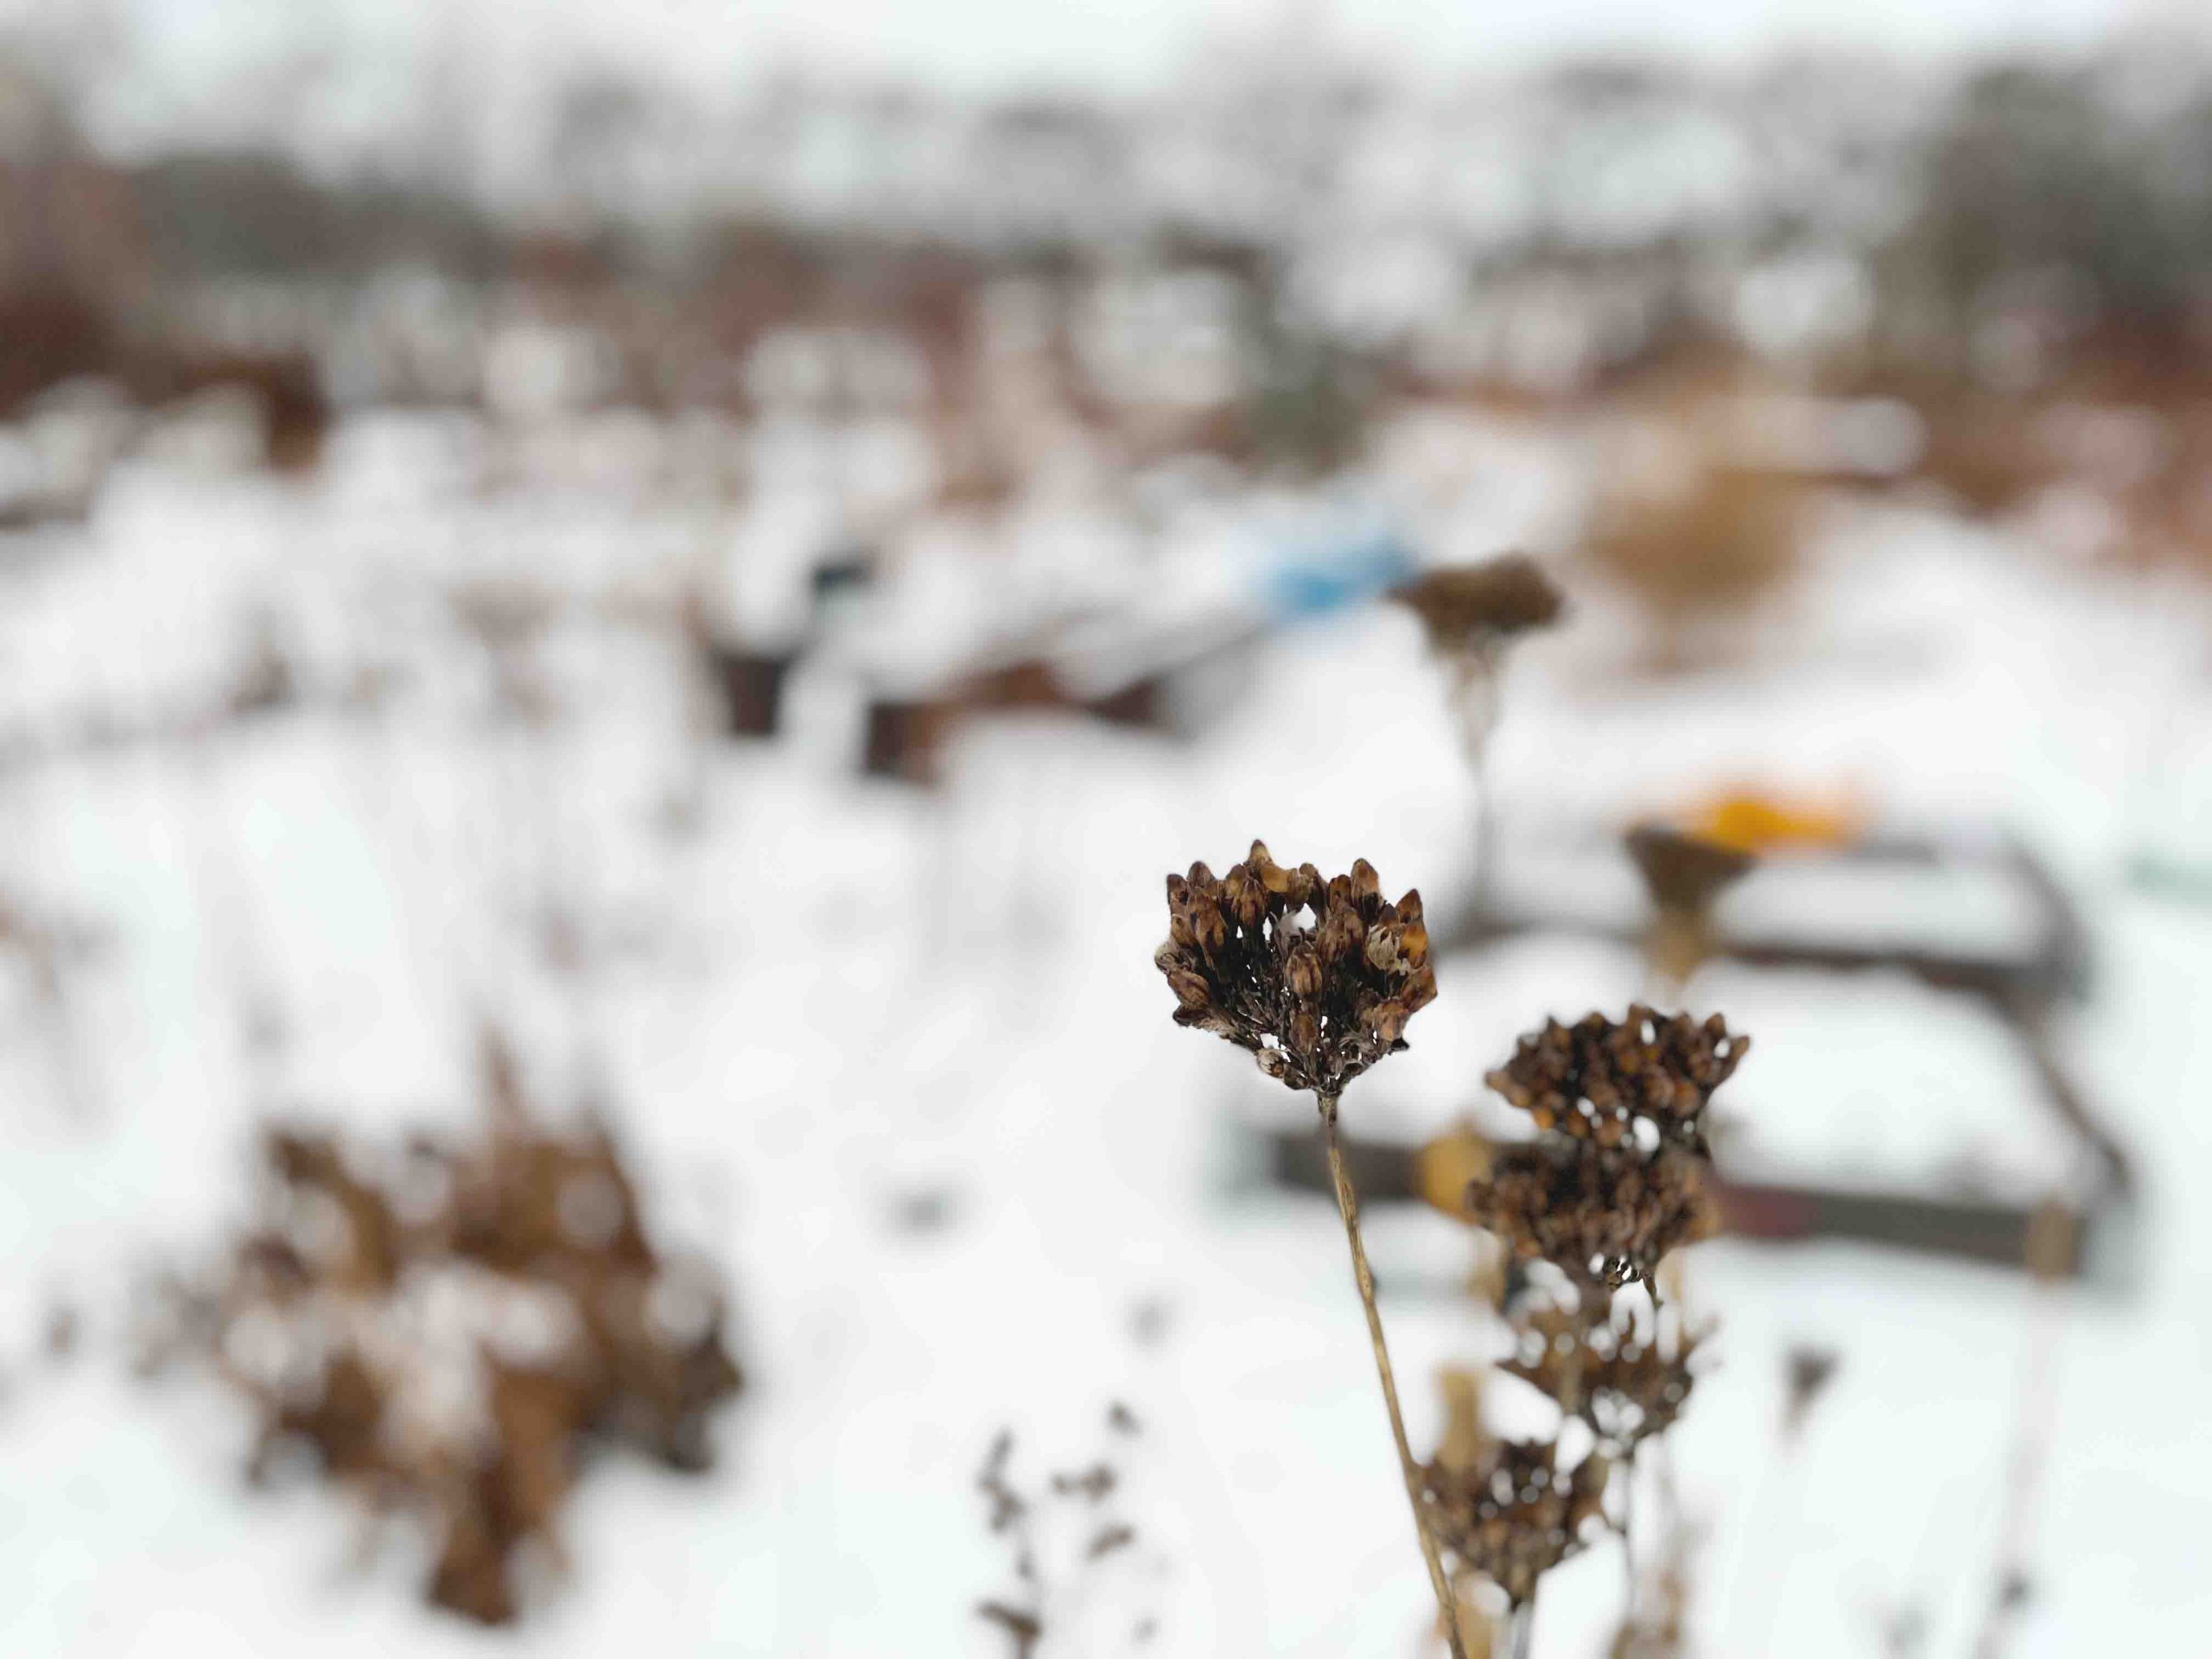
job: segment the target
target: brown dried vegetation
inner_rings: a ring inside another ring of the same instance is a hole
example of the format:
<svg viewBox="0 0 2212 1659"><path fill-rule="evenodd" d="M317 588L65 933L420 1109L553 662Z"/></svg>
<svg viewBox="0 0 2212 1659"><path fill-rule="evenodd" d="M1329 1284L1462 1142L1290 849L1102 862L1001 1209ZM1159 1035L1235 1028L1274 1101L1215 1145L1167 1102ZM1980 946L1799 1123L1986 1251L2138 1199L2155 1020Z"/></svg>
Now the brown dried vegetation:
<svg viewBox="0 0 2212 1659"><path fill-rule="evenodd" d="M1359 1223L1357 1199L1338 1135L1338 1106L1345 1084L1403 1044L1405 1022L1437 994L1419 893L1409 890L1395 906L1382 899L1378 874L1363 858L1349 873L1325 881L1313 864L1284 869L1256 840L1248 858L1217 882L1203 863L1166 880L1172 932L1154 957L1177 997L1176 1023L1214 1032L1252 1052L1264 1072L1315 1096L1333 1185L1394 1441L1422 1554L1453 1659L1467 1659L1455 1601L1422 1496L1421 1471L1409 1444Z"/></svg>
<svg viewBox="0 0 2212 1659"><path fill-rule="evenodd" d="M1625 846L1655 906L1660 910L1703 916L1723 891L1749 873L1757 861L1751 853L1702 836L1658 824L1642 824L1631 829L1625 838Z"/></svg>
<svg viewBox="0 0 2212 1659"><path fill-rule="evenodd" d="M1502 1440L1491 1442L1472 1464L1457 1470L1435 1462L1427 1467L1424 1495L1437 1539L1462 1567L1496 1584L1516 1608L1533 1598L1540 1575L1581 1549L1592 1524L1604 1520L1603 1500L1611 1465L1603 1455L1586 1455L1569 1468L1560 1467L1557 1443Z"/></svg>
<svg viewBox="0 0 2212 1659"><path fill-rule="evenodd" d="M987 1503L988 1529L1010 1548L1018 1592L985 1599L976 1605L976 1616L1002 1632L1014 1659L1032 1659L1048 1634L1067 1637L1057 1611L1065 1605L1098 1601L1096 1578L1108 1560L1138 1547L1139 1530L1113 1512L1113 1502L1123 1483L1116 1455L1141 1432L1133 1414L1117 1400L1106 1414L1106 1427L1118 1444L1110 1453L1083 1469L1054 1472L1039 1487L1025 1491L1013 1478L1014 1436L1003 1429L995 1438L975 1484ZM1157 1631L1157 1618L1141 1611L1133 1617L1131 1646L1145 1646ZM1077 1541L1073 1549L1052 1550L1046 1534L1062 1532Z"/></svg>
<svg viewBox="0 0 2212 1659"><path fill-rule="evenodd" d="M1662 648L1679 649L1676 635L1694 618L1738 613L1768 597L1793 577L1798 565L1808 506L1804 486L1785 474L1745 466L1706 466L1676 489L1616 486L1599 497L1586 537L1584 552L1598 569L1635 598L1662 631Z"/></svg>
<svg viewBox="0 0 2212 1659"><path fill-rule="evenodd" d="M1669 1429L1687 1403L1696 1379L1693 1362L1702 1334L1653 1319L1651 1330L1621 1317L1605 1299L1593 1298L1573 1308L1552 1306L1531 1309L1516 1317L1517 1352L1498 1369L1532 1385L1589 1426L1601 1445L1617 1455L1628 1454L1643 1440Z"/></svg>
<svg viewBox="0 0 2212 1659"><path fill-rule="evenodd" d="M1525 1279L1503 1306L1516 1348L1498 1369L1544 1394L1558 1408L1560 1429L1546 1440L1496 1440L1482 1428L1475 1386L1460 1382L1446 1444L1421 1472L1433 1529L1452 1559L1455 1583L1485 1578L1505 1595L1523 1651L1541 1575L1586 1546L1602 1524L1629 1535L1638 1448L1672 1427L1691 1395L1699 1342L1679 1310L1662 1310L1654 1278L1662 1257L1703 1230L1710 1211L1703 1185L1710 1160L1700 1122L1713 1092L1732 1076L1749 1046L1716 1014L1701 1023L1637 1005L1618 1022L1595 1012L1570 1027L1554 1020L1520 1039L1513 1056L1486 1081L1537 1127L1535 1139L1497 1150L1490 1172L1470 1190L1471 1213L1525 1262L1543 1262L1558 1275L1546 1291ZM1680 1635L1680 1581L1649 1620L1630 1609L1622 1628L1623 1652L1665 1653ZM1652 1286L1648 1313L1615 1297L1616 1287L1637 1280ZM1572 1428L1587 1448L1571 1459L1565 1449ZM1604 1505L1618 1472L1618 1519Z"/></svg>
<svg viewBox="0 0 2212 1659"><path fill-rule="evenodd" d="M1511 1059L1486 1080L1514 1106L1529 1114L1540 1135L1534 1141L1499 1149L1488 1176L1470 1190L1470 1213L1523 1258L1548 1260L1579 1284L1614 1286L1649 1277L1662 1255L1706 1231L1712 1222L1705 1181L1709 1162L1700 1119L1713 1092L1731 1076L1749 1046L1716 1015L1700 1024L1635 1004L1620 1023L1594 1012L1570 1028L1554 1020L1520 1041Z"/></svg>
<svg viewBox="0 0 2212 1659"><path fill-rule="evenodd" d="M1565 607L1561 594L1535 561L1522 554L1506 554L1477 563L1435 569L1394 589L1390 595L1420 617L1432 647L1442 655L1456 655L1488 642L1502 641L1555 623Z"/></svg>
<svg viewBox="0 0 2212 1659"><path fill-rule="evenodd" d="M636 1187L613 1143L601 1129L566 1135L532 1125L524 1111L511 1058L495 1041L486 1047L490 1131L477 1145L448 1147L421 1138L374 1164L330 1135L282 1127L268 1132L265 1217L236 1245L214 1300L207 1332L218 1368L258 1414L261 1435L250 1472L262 1478L286 1446L308 1448L324 1478L350 1491L376 1511L410 1513L431 1531L435 1555L426 1594L435 1604L486 1624L517 1617L516 1555L527 1544L559 1551L559 1517L590 1444L613 1440L637 1446L673 1469L696 1472L710 1464L709 1416L742 1382L725 1345L722 1290L704 1269L665 1262L647 1240Z"/></svg>
<svg viewBox="0 0 2212 1659"><path fill-rule="evenodd" d="M1310 862L1291 870L1276 864L1263 844L1255 841L1248 858L1217 880L1203 862L1166 880L1171 934L1154 957L1178 1000L1176 1023L1214 1033L1252 1052L1262 1070L1293 1088L1331 1096L1402 1043L1406 1021L1437 994L1420 893L1410 890L1395 904L1383 899L1375 868L1358 859L1350 873L1325 880Z"/></svg>

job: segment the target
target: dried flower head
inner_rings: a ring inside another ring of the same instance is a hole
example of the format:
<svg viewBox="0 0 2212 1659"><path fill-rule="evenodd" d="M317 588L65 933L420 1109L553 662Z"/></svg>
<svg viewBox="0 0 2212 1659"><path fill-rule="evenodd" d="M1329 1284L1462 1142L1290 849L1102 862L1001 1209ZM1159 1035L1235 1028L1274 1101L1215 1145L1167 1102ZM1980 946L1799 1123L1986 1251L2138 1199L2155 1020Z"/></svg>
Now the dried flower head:
<svg viewBox="0 0 2212 1659"><path fill-rule="evenodd" d="M1746 850L1690 833L1657 824L1640 824L1629 830L1624 843L1655 906L1662 912L1703 917L1721 892L1748 873L1757 861Z"/></svg>
<svg viewBox="0 0 2212 1659"><path fill-rule="evenodd" d="M1464 1571L1479 1573L1497 1585L1516 1607L1531 1599L1540 1576L1583 1548L1586 1530L1604 1520L1603 1498L1611 1469L1608 1459L1593 1452L1567 1471L1559 1467L1557 1443L1502 1440L1491 1442L1482 1458L1457 1470L1437 1461L1423 1467L1423 1497L1431 1525L1440 1543Z"/></svg>
<svg viewBox="0 0 2212 1659"><path fill-rule="evenodd" d="M1631 830L1626 838L1627 849L1644 883L1654 909L1643 942L1647 963L1657 985L1676 988L1683 986L1714 951L1713 905L1722 891L1752 868L1751 855L1726 844L1660 826L1644 825Z"/></svg>
<svg viewBox="0 0 2212 1659"><path fill-rule="evenodd" d="M1565 607L1560 593L1533 558L1511 552L1475 563L1433 569L1392 590L1391 596L1411 609L1421 619L1433 647L1441 653L1451 654L1547 626L1557 620Z"/></svg>
<svg viewBox="0 0 2212 1659"><path fill-rule="evenodd" d="M1649 1277L1662 1256L1709 1230L1713 1219L1704 1179L1709 1162L1700 1120L1713 1091L1729 1077L1748 1048L1748 1039L1730 1033L1718 1014L1699 1025L1683 1015L1663 1017L1637 1004L1620 1023L1594 1013L1569 1028L1550 1020L1541 1031L1522 1038L1508 1065L1490 1074L1487 1081L1544 1131L1536 1140L1499 1150L1488 1176L1471 1187L1468 1207L1474 1220L1506 1240L1521 1257L1548 1259L1580 1284L1615 1286Z"/></svg>
<svg viewBox="0 0 2212 1659"><path fill-rule="evenodd" d="M1559 592L1534 561L1521 554L1509 554L1475 564L1434 569L1393 590L1391 596L1414 611L1422 622L1431 649L1449 670L1449 702L1470 766L1479 768L1490 734L1498 721L1504 658L1510 643L1522 634L1555 622L1564 607Z"/></svg>
<svg viewBox="0 0 2212 1659"><path fill-rule="evenodd" d="M1616 1454L1628 1453L1640 1441L1669 1428L1688 1401L1696 1377L1692 1364L1701 1335L1676 1325L1649 1330L1619 1320L1609 1308L1586 1304L1580 1307L1545 1306L1527 1311L1516 1322L1518 1351L1498 1368L1533 1385L1589 1426L1603 1445Z"/></svg>
<svg viewBox="0 0 2212 1659"><path fill-rule="evenodd" d="M1505 1238L1522 1258L1550 1261L1579 1281L1614 1287L1649 1278L1662 1256L1712 1230L1714 1217L1703 1179L1704 1161L1673 1147L1650 1155L1629 1147L1604 1147L1553 1135L1501 1151L1489 1179L1470 1190L1470 1211L1477 1223Z"/></svg>
<svg viewBox="0 0 2212 1659"><path fill-rule="evenodd" d="M1749 1047L1749 1038L1731 1033L1718 1014L1699 1024L1682 1014L1663 1016L1647 1006L1635 1003L1619 1023L1593 1011L1569 1028L1552 1019L1541 1031L1520 1038L1511 1060L1486 1075L1485 1082L1516 1108L1529 1114L1536 1128L1612 1147L1635 1140L1638 1122L1650 1124L1658 1144L1701 1145L1700 1117L1713 1092L1732 1075Z"/></svg>
<svg viewBox="0 0 2212 1659"><path fill-rule="evenodd" d="M1437 994L1419 893L1410 890L1394 904L1382 899L1377 874L1365 860L1356 861L1350 873L1325 880L1310 862L1291 870L1277 864L1256 840L1247 859L1217 880L1203 862L1166 880L1171 933L1154 957L1178 1000L1176 1022L1214 1033L1252 1052L1262 1070L1291 1087L1331 1096L1383 1056L1401 1047L1407 1020Z"/></svg>

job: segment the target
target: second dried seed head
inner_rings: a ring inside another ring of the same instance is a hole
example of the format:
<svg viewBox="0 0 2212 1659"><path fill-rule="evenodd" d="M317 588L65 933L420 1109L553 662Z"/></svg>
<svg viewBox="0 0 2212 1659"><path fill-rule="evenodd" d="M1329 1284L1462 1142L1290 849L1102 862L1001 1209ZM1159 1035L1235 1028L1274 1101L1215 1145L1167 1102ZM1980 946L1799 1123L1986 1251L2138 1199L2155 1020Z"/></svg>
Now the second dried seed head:
<svg viewBox="0 0 2212 1659"><path fill-rule="evenodd" d="M1637 1005L1619 1022L1594 1013L1569 1027L1554 1021L1520 1040L1513 1058L1486 1080L1541 1131L1535 1140L1499 1149L1488 1175L1469 1191L1469 1213L1523 1257L1549 1260L1580 1284L1613 1286L1649 1277L1666 1253L1707 1231L1713 1218L1705 1179L1710 1163L1700 1121L1712 1092L1731 1076L1750 1044L1716 1015L1701 1023Z"/></svg>

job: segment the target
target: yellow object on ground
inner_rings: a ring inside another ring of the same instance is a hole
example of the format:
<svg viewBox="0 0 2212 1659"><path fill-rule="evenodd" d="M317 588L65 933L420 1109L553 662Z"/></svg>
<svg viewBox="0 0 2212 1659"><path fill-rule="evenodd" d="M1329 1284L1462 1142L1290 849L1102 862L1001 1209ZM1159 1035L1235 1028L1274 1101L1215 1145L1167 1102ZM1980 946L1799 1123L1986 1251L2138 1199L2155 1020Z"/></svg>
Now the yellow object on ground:
<svg viewBox="0 0 2212 1659"><path fill-rule="evenodd" d="M1420 1196L1433 1208L1453 1218L1465 1219L1468 1213L1466 1195L1471 1184L1488 1174L1491 1163L1490 1144L1470 1130L1461 1129L1445 1135L1422 1147L1417 1163Z"/></svg>
<svg viewBox="0 0 2212 1659"><path fill-rule="evenodd" d="M1764 853L1793 848L1839 848L1857 840L1863 828L1863 813L1848 800L1792 798L1758 789L1738 789L1711 796L1690 814L1684 827L1704 838L1745 851Z"/></svg>

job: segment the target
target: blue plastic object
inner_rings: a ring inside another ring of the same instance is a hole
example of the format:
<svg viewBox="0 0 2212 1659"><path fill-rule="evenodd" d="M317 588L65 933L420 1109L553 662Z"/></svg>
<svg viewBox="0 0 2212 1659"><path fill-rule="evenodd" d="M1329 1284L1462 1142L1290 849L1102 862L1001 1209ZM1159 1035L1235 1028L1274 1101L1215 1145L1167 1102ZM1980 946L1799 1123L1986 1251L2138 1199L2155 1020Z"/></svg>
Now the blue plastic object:
<svg viewBox="0 0 2212 1659"><path fill-rule="evenodd" d="M1370 599L1408 577L1416 567L1413 550L1395 531L1386 527L1361 531L1309 542L1285 556L1268 574L1267 583L1269 608L1286 620L1305 620L1330 614Z"/></svg>

